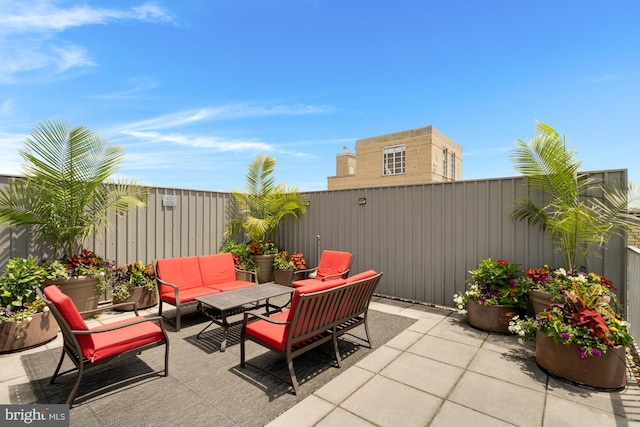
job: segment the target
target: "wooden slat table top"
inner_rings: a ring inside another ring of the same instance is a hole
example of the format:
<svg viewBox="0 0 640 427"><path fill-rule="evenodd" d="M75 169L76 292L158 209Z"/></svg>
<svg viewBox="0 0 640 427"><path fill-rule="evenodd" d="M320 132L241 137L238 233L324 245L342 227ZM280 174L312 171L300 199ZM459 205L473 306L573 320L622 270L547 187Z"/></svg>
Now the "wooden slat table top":
<svg viewBox="0 0 640 427"><path fill-rule="evenodd" d="M194 298L199 302L219 310L224 311L259 301L294 292L294 288L287 286L278 285L274 283L263 283L255 286L228 291L202 296Z"/></svg>

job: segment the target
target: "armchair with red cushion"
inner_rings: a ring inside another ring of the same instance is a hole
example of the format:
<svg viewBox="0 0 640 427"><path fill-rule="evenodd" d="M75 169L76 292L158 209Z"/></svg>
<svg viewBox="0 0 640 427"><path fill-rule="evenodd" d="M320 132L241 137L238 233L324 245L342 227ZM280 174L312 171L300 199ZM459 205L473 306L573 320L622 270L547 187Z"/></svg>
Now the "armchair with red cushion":
<svg viewBox="0 0 640 427"><path fill-rule="evenodd" d="M292 287L298 287L316 283L328 280L341 279L346 279L348 275L353 255L349 252L329 250L323 250L317 267L311 269L299 270L295 272L296 279L292 283ZM300 280L296 278L302 277Z"/></svg>
<svg viewBox="0 0 640 427"><path fill-rule="evenodd" d="M158 371L143 373L140 377L159 374L168 375L168 361L169 349L168 338L160 316L150 317L139 316L134 303L122 303L82 313L82 314L100 311L113 307L117 307L134 304L135 317L92 328L88 327L72 300L55 285L51 285L44 288L44 292L37 290L39 295L47 305L55 318L62 332L64 341L62 353L56 369L49 383L54 384L56 377L70 372L77 371L77 378L67 399L66 403L70 405L74 402L83 374L86 369L129 356L134 356L145 350L155 347L165 345L164 369ZM66 353L75 365L75 369L59 373ZM105 388L94 390L87 394L96 394ZM121 382L109 384L109 388L116 386ZM122 381L132 381L133 377Z"/></svg>

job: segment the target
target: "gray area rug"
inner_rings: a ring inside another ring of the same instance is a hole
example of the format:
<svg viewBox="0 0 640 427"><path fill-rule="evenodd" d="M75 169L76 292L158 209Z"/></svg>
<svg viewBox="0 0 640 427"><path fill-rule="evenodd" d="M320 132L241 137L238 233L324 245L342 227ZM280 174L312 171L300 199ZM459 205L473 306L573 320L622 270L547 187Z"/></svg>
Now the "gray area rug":
<svg viewBox="0 0 640 427"><path fill-rule="evenodd" d="M369 310L369 325L374 349L370 349L357 337L365 337L364 327L357 327L338 341L343 359L342 367L337 369L330 342L293 360L300 387L300 395L294 395L291 387L252 367L240 368L239 323L232 327L226 352L220 353L221 328L213 327L205 332L197 340L196 335L206 324L203 316L196 314L184 318L181 332L170 332L169 377L154 376L132 382L76 402L70 412L71 426L174 426L178 425L203 426L263 426L308 396L351 366L411 325L416 320ZM12 386L10 390L12 403L64 403L75 379L75 374L67 374L49 386L49 380L58 362L61 348L21 356L30 383ZM78 394L83 394L128 377L161 369L163 364L164 348L154 348L134 357L89 370L84 375ZM273 371L288 379L285 359L252 342L247 342L247 361ZM72 363L65 359L64 370L72 367Z"/></svg>

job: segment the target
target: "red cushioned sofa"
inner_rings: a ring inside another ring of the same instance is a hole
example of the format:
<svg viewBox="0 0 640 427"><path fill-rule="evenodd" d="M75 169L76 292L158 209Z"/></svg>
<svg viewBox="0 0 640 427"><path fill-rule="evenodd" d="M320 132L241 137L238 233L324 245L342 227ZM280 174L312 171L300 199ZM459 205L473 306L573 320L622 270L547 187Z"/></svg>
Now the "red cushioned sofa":
<svg viewBox="0 0 640 427"><path fill-rule="evenodd" d="M338 367L340 367L341 359L336 338L357 326L364 325L368 344L371 348L371 343L367 321L368 308L375 288L383 274L370 270L345 279L326 280L297 287L292 298L290 309L268 317L255 312L245 313L241 333L241 367L249 365L268 373L281 380L283 379L264 368L246 361L245 341L250 340L280 354L286 358L291 380L288 384L293 387L294 394L298 394L299 389L293 365L294 358L328 341L332 341ZM260 319L251 322L252 317Z"/></svg>
<svg viewBox="0 0 640 427"><path fill-rule="evenodd" d="M163 302L176 306L176 331L180 330L181 309L186 305L195 304L195 298L200 296L258 285L257 276L255 272L236 269L231 252L211 255L160 259L156 261L156 273L159 284L159 315L162 316ZM248 273L253 281L240 280Z"/></svg>

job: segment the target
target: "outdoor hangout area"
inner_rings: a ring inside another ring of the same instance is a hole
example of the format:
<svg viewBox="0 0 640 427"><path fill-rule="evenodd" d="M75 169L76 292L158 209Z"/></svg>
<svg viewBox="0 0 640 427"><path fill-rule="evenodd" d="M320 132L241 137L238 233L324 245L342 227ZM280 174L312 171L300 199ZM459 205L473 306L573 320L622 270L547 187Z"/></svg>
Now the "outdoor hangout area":
<svg viewBox="0 0 640 427"><path fill-rule="evenodd" d="M0 179L0 235L11 249L2 254L0 321L2 405L68 405L70 425L168 425L324 426L330 425L413 426L458 424L539 426L584 425L585 416L599 425L626 425L640 422L640 376L634 332L640 330L640 251L626 239L637 230L639 216L628 208L634 187L626 183L626 170L575 174L577 162L554 130L540 125L537 139L516 145L516 169L523 177L306 193L274 181L275 158L260 154L248 166L246 189L227 193L151 188L124 181L115 186L108 178L118 169L118 151L85 129L70 128L64 123L44 123L24 151L26 176ZM86 149L109 156L86 156Z"/></svg>

